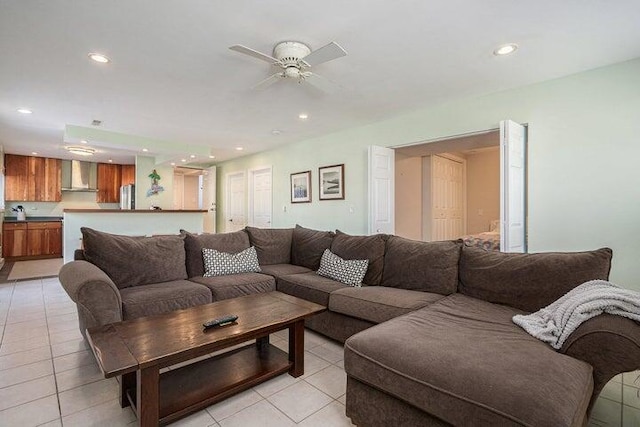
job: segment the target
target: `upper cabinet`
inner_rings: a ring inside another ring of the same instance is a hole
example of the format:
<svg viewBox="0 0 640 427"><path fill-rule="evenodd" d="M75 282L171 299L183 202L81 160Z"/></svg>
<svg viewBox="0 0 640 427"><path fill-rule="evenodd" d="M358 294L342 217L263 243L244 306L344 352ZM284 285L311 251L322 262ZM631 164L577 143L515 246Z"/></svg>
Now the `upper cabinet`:
<svg viewBox="0 0 640 427"><path fill-rule="evenodd" d="M97 185L98 189L96 201L99 203L119 203L120 197L120 188L122 180L122 165L114 164L98 163L97 168Z"/></svg>
<svg viewBox="0 0 640 427"><path fill-rule="evenodd" d="M135 165L121 165L121 185L124 185L135 184Z"/></svg>
<svg viewBox="0 0 640 427"><path fill-rule="evenodd" d="M5 199L8 201L44 201L57 202L61 200L61 160L55 159L36 157L5 154Z"/></svg>

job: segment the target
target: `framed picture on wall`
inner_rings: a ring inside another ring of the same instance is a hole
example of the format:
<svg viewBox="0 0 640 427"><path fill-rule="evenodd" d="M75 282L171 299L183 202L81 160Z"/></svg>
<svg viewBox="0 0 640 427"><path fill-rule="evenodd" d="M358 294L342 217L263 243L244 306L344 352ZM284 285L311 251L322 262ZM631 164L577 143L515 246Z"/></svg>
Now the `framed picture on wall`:
<svg viewBox="0 0 640 427"><path fill-rule="evenodd" d="M344 164L335 165L322 167L319 168L319 200L339 200L345 198L344 167Z"/></svg>
<svg viewBox="0 0 640 427"><path fill-rule="evenodd" d="M291 173L291 203L308 203L312 201L311 194L311 171L303 171L305 172Z"/></svg>

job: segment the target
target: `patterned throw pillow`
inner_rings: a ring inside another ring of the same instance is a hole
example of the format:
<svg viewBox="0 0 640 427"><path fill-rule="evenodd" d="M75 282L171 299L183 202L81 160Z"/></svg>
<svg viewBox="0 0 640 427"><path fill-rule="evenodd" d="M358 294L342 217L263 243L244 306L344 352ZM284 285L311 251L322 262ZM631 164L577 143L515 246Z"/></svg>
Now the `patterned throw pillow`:
<svg viewBox="0 0 640 427"><path fill-rule="evenodd" d="M204 277L218 276L236 274L248 272L261 272L255 247L252 246L238 253L234 254L218 251L214 249L204 248L202 250L205 269Z"/></svg>
<svg viewBox="0 0 640 427"><path fill-rule="evenodd" d="M331 252L329 249L325 249L320 261L320 267L317 272L319 275L333 279L345 284L352 286L360 287L367 271L369 259L359 260L345 260Z"/></svg>

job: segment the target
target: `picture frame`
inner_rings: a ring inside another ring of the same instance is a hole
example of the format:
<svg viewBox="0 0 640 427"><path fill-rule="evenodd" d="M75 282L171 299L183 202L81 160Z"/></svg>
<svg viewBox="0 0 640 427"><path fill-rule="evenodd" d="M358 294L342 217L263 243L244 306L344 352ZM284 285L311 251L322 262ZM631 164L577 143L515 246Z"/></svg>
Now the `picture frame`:
<svg viewBox="0 0 640 427"><path fill-rule="evenodd" d="M309 203L312 201L311 182L311 170L300 172L290 174L291 196L291 203Z"/></svg>
<svg viewBox="0 0 640 427"><path fill-rule="evenodd" d="M319 168L319 200L343 200L345 196L344 165L345 164L340 164L336 165L326 166Z"/></svg>

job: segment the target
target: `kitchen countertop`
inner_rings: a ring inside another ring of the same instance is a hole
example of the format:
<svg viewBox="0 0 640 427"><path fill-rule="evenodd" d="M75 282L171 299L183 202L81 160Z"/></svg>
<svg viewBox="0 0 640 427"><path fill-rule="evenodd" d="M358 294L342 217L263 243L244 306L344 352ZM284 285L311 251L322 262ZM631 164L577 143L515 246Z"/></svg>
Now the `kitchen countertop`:
<svg viewBox="0 0 640 427"><path fill-rule="evenodd" d="M27 216L25 220L23 221L17 221L17 217L13 216L11 217L4 217L4 222L50 222L62 221L63 218L59 216Z"/></svg>

